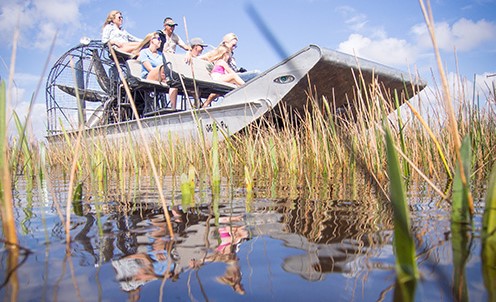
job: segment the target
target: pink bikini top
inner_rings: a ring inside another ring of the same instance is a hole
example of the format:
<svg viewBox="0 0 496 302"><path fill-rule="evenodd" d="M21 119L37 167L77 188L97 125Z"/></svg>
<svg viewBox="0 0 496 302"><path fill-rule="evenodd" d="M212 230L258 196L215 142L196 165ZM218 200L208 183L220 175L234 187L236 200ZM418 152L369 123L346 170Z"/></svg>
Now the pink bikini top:
<svg viewBox="0 0 496 302"><path fill-rule="evenodd" d="M219 65L215 65L212 70L211 73L214 73L225 74L225 70L223 66Z"/></svg>

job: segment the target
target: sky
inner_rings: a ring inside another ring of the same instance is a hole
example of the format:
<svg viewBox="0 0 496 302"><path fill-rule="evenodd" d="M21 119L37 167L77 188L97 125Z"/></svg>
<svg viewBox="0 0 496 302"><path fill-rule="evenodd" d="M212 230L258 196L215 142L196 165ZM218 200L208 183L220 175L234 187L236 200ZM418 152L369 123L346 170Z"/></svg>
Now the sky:
<svg viewBox="0 0 496 302"><path fill-rule="evenodd" d="M31 119L34 135L43 137L46 126L45 89L47 75L55 61L69 49L77 45L81 37L100 39L102 26L109 11L116 9L121 11L124 17L123 27L135 36L143 37L148 33L162 28L164 18L170 16L178 23L175 32L184 40L199 36L207 43L215 47L226 33L233 32L240 38L235 54L238 65L249 70L265 70L281 61L285 55L290 55L311 44L351 54L405 71L416 72L431 86L436 86L439 78L431 39L418 0L253 0L182 0L178 1L94 0L1 0L0 7L0 78L6 82L14 69L14 84L11 95L11 106L22 117L26 115L31 98L35 95ZM438 45L446 73L453 79L466 79L468 88L475 82L487 97L488 85L493 85L496 77L496 47L496 0L431 0L430 5L432 9ZM10 64L15 53L15 65ZM50 48L55 38L55 43L50 54ZM13 41L18 41L14 52Z"/></svg>

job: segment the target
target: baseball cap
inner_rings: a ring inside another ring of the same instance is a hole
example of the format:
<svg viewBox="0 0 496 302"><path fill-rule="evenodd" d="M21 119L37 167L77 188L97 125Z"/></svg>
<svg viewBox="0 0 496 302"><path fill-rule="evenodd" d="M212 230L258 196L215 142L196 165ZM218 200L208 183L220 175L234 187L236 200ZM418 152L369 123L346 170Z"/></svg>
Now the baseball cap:
<svg viewBox="0 0 496 302"><path fill-rule="evenodd" d="M201 38L197 37L191 39L189 44L191 45L189 46L200 45L204 47L208 47L208 43L207 45Z"/></svg>
<svg viewBox="0 0 496 302"><path fill-rule="evenodd" d="M175 23L172 19L166 19L165 21L164 19L164 24L167 25L172 26L176 26L179 24Z"/></svg>

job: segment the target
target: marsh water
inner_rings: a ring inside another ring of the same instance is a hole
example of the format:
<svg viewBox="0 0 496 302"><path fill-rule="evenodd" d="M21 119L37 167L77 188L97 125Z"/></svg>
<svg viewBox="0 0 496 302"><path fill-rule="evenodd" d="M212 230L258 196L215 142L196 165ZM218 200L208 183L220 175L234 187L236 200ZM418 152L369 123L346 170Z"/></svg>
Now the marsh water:
<svg viewBox="0 0 496 302"><path fill-rule="evenodd" d="M194 205L182 205L180 190L172 193L166 181L165 190L175 238L170 236L156 189L152 185L139 187L125 195L98 197L83 190L83 200L71 203L70 253L66 253L66 235L61 216L65 216L67 193L66 181L52 181L50 185L27 185L20 180L16 185L14 200L18 236L21 249L15 266L9 264L11 256L3 243L1 254L1 296L22 301L393 301L396 281L393 235L392 212L388 202L369 184L328 186L320 192L303 192L291 187L257 186L254 194L247 195L243 188L222 187L220 195L215 196L206 188L195 190ZM465 280L467 296L472 301L488 301L482 273L480 251L481 198L477 199L474 232L463 231L455 235L451 232L449 206L421 183L408 186L413 231L416 239L417 259L421 276L415 291L415 301L454 301L455 284ZM461 252L463 261L456 261Z"/></svg>

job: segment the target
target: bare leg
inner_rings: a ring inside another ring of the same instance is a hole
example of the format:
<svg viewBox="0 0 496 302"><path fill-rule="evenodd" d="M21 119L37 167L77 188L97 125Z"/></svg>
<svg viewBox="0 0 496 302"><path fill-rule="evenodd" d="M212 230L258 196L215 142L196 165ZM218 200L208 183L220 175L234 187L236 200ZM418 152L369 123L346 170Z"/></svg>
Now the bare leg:
<svg viewBox="0 0 496 302"><path fill-rule="evenodd" d="M210 104L213 100L219 96L218 94L212 93L208 96L208 98L207 99L202 106L202 108L205 108L210 105Z"/></svg>
<svg viewBox="0 0 496 302"><path fill-rule="evenodd" d="M227 74L212 73L212 78L216 80L234 84L238 86L245 84L245 82L235 73L225 73Z"/></svg>
<svg viewBox="0 0 496 302"><path fill-rule="evenodd" d="M140 42L130 42L126 43L120 47L118 47L118 49L124 52L133 53L137 51L139 51Z"/></svg>
<svg viewBox="0 0 496 302"><path fill-rule="evenodd" d="M160 66L152 69L148 74L146 78L148 80L150 80L159 81L161 77L163 80L165 77L163 74L163 68L160 67L162 66Z"/></svg>
<svg viewBox="0 0 496 302"><path fill-rule="evenodd" d="M177 97L178 93L178 89L176 88L170 88L169 91L169 96L170 104L172 109L176 110Z"/></svg>
<svg viewBox="0 0 496 302"><path fill-rule="evenodd" d="M236 85L240 86L245 84L245 81L240 78L238 74L234 73L228 75L232 76L231 83L238 84Z"/></svg>

